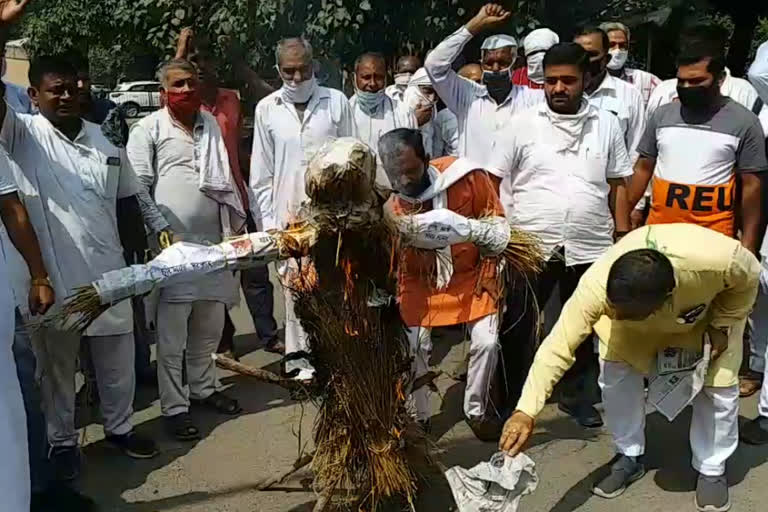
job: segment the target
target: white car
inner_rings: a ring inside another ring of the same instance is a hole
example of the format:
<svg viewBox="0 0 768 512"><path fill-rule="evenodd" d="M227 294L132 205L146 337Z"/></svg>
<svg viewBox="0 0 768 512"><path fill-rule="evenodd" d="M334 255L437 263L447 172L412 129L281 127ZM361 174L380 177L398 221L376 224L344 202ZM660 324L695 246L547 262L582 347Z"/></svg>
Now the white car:
<svg viewBox="0 0 768 512"><path fill-rule="evenodd" d="M141 112L146 111L153 111L160 108L160 96L159 89L160 83L155 81L138 81L134 82L125 82L118 85L117 89L109 94L109 99L119 105L124 105L124 112L128 118L138 117Z"/></svg>

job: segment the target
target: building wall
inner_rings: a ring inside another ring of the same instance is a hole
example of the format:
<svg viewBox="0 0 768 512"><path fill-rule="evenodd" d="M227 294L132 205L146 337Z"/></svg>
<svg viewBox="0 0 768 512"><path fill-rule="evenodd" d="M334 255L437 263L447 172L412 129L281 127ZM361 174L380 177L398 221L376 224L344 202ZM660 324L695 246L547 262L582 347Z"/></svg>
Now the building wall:
<svg viewBox="0 0 768 512"><path fill-rule="evenodd" d="M29 86L28 78L29 64L28 56L22 45L19 41L9 41L5 48L6 68L6 72L3 79L8 82L23 86Z"/></svg>

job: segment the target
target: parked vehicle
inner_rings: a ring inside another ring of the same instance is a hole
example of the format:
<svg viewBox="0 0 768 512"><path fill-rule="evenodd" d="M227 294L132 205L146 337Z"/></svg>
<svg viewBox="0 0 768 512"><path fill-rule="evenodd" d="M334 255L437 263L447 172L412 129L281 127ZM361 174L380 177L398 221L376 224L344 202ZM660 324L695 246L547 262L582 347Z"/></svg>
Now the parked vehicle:
<svg viewBox="0 0 768 512"><path fill-rule="evenodd" d="M159 109L160 105L159 82L151 81L137 81L135 82L125 82L118 85L117 89L109 94L109 99L119 105L124 105L124 111L127 117L138 117L141 112L152 111Z"/></svg>

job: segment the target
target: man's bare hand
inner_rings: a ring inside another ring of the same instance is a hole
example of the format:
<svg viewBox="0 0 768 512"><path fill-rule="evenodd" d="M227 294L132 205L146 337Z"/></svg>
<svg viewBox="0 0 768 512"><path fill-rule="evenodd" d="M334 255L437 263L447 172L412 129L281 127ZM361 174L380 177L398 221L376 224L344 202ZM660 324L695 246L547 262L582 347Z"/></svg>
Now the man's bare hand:
<svg viewBox="0 0 768 512"><path fill-rule="evenodd" d="M710 327L707 330L711 344L711 360L714 361L718 359L728 348L729 344L729 330Z"/></svg>
<svg viewBox="0 0 768 512"><path fill-rule="evenodd" d="M506 452L511 456L515 456L522 451L532 434L534 426L534 419L520 411L515 411L507 421L504 427L499 445L500 450Z"/></svg>
<svg viewBox="0 0 768 512"><path fill-rule="evenodd" d="M645 221L644 217L644 213L642 210L634 209L630 214L631 229L634 230L639 228L643 226Z"/></svg>
<svg viewBox="0 0 768 512"><path fill-rule="evenodd" d="M190 51L192 47L192 41L194 34L192 27L184 27L179 36L177 44L176 57L178 59L187 59Z"/></svg>
<svg viewBox="0 0 768 512"><path fill-rule="evenodd" d="M174 242L175 237L173 232L169 229L158 232L158 241L160 249L164 250L171 246Z"/></svg>
<svg viewBox="0 0 768 512"><path fill-rule="evenodd" d="M474 36L485 30L504 23L510 18L512 13L499 4L489 3L482 7L474 18L467 23L466 27Z"/></svg>
<svg viewBox="0 0 768 512"><path fill-rule="evenodd" d="M417 122L418 126L420 127L427 123L432 119L433 109L432 105L420 105L414 112Z"/></svg>
<svg viewBox="0 0 768 512"><path fill-rule="evenodd" d="M0 0L0 23L5 24L11 24L16 22L23 14L27 5L29 4L31 0Z"/></svg>
<svg viewBox="0 0 768 512"><path fill-rule="evenodd" d="M33 284L29 292L28 303L30 311L33 316L45 314L55 302L55 292L51 286L42 284Z"/></svg>

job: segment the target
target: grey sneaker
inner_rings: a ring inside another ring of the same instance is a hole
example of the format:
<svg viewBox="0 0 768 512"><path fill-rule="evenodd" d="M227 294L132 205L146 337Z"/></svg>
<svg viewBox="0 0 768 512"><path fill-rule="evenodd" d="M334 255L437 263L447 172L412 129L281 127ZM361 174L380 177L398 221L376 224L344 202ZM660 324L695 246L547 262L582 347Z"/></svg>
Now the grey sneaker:
<svg viewBox="0 0 768 512"><path fill-rule="evenodd" d="M696 492L695 503L698 511L703 512L727 512L731 507L729 492L727 481L725 476L710 477L710 476L699 475Z"/></svg>
<svg viewBox="0 0 768 512"><path fill-rule="evenodd" d="M627 456L622 455L612 466L610 475L594 486L592 490L593 494L608 499L613 499L623 494L629 485L643 477L645 473L644 465Z"/></svg>

